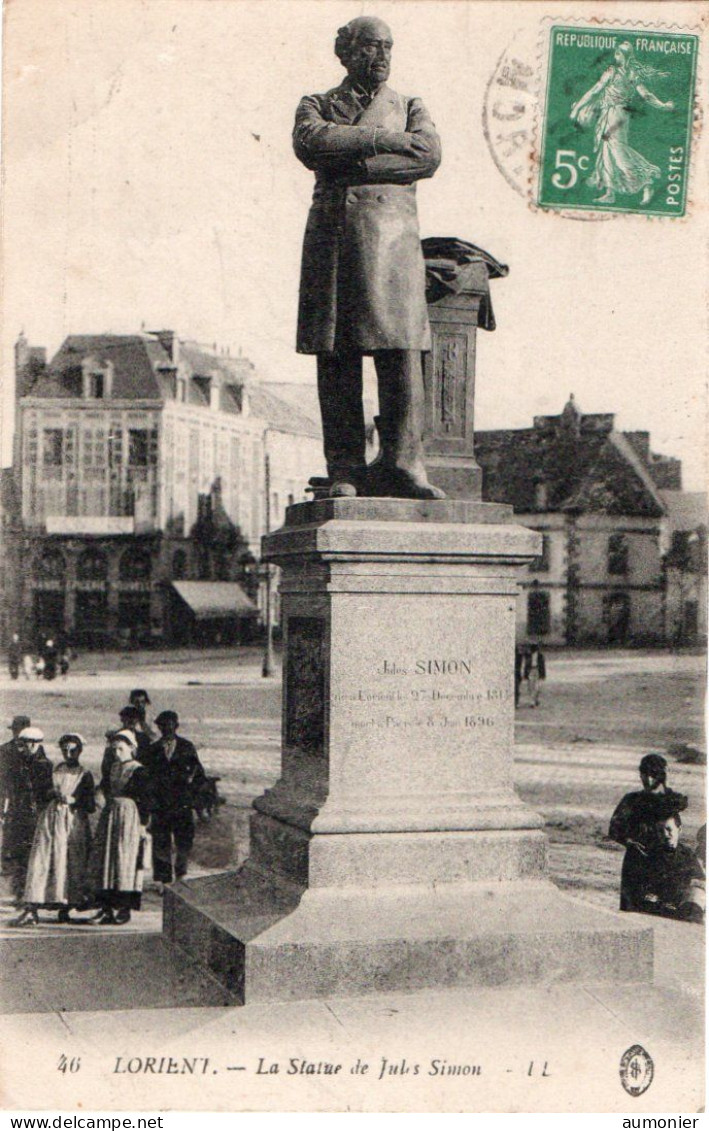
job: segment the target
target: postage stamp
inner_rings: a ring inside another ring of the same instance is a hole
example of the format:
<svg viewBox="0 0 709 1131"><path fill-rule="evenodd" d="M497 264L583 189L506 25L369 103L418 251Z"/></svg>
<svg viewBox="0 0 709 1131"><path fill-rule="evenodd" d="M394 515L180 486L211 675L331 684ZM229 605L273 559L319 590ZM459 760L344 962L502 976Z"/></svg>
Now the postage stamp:
<svg viewBox="0 0 709 1131"><path fill-rule="evenodd" d="M549 35L547 81L542 123L542 139L537 204L550 209L617 212L682 217L686 210L698 45L697 35L646 30L552 25Z"/></svg>

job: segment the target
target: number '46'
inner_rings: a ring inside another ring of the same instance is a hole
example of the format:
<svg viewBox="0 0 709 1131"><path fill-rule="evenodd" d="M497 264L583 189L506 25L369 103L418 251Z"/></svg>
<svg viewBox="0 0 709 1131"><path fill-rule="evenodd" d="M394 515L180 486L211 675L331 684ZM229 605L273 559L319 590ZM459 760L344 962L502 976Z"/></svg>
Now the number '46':
<svg viewBox="0 0 709 1131"><path fill-rule="evenodd" d="M64 1074L68 1073L74 1073L78 1072L81 1066L81 1057L76 1056L69 1058L64 1054L61 1054L57 1066L57 1070Z"/></svg>
<svg viewBox="0 0 709 1131"><path fill-rule="evenodd" d="M567 190L573 187L578 181L578 170L585 171L589 169L589 157L585 155L578 156L576 151L559 149L556 153L555 166L556 171L551 176L552 183L557 189Z"/></svg>

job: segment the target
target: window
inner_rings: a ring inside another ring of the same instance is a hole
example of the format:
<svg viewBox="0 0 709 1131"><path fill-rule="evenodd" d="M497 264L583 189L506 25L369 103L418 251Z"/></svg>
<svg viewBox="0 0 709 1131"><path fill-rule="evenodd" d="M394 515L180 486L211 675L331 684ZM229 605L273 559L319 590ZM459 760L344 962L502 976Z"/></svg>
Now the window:
<svg viewBox="0 0 709 1131"><path fill-rule="evenodd" d="M550 600L548 592L534 588L528 593L527 606L527 636L542 636L548 634L550 630Z"/></svg>
<svg viewBox="0 0 709 1131"><path fill-rule="evenodd" d="M608 573L614 575L624 575L628 573L628 555L629 549L626 537L622 534L614 534L609 537L608 544Z"/></svg>
<svg viewBox="0 0 709 1131"><path fill-rule="evenodd" d="M37 577L43 580L59 581L63 583L65 575L65 562L62 554L57 550L51 549L47 549L42 555L37 563L36 569Z"/></svg>
<svg viewBox="0 0 709 1131"><path fill-rule="evenodd" d="M139 639L143 637L149 637L150 621L150 593L138 591L119 592L118 603L118 627L126 633L131 639Z"/></svg>
<svg viewBox="0 0 709 1131"><path fill-rule="evenodd" d="M542 534L542 550L541 555L536 558L530 563L529 568L530 572L547 572L550 568L550 547L551 541L550 536L546 534Z"/></svg>
<svg viewBox="0 0 709 1131"><path fill-rule="evenodd" d="M121 558L119 568L119 578L123 581L145 581L150 579L151 573L151 561L150 554L146 551L129 549L124 552Z"/></svg>
<svg viewBox="0 0 709 1131"><path fill-rule="evenodd" d="M43 460L45 466L56 467L60 467L63 462L63 439L64 435L62 429L47 428L49 429L44 429Z"/></svg>
<svg viewBox="0 0 709 1131"><path fill-rule="evenodd" d="M629 594L622 592L615 592L604 597L604 617L607 629L607 640L609 644L623 644L627 642L630 628L631 610L631 603Z"/></svg>
<svg viewBox="0 0 709 1131"><path fill-rule="evenodd" d="M187 571L187 557L184 550L178 550L173 554L172 569L173 579L178 580L185 579Z"/></svg>
<svg viewBox="0 0 709 1131"><path fill-rule="evenodd" d="M92 549L87 549L79 556L77 564L77 578L81 581L106 581L108 574L108 563L105 555L100 551Z"/></svg>
<svg viewBox="0 0 709 1131"><path fill-rule="evenodd" d="M177 377L177 387L176 398L178 402L185 403L187 399L187 380L183 377Z"/></svg>
<svg viewBox="0 0 709 1131"><path fill-rule="evenodd" d="M105 386L104 381L104 374L100 372L93 372L89 374L89 397L96 399L103 399Z"/></svg>
<svg viewBox="0 0 709 1131"><path fill-rule="evenodd" d="M148 430L142 429L131 429L129 432L129 452L128 463L132 466L147 467L149 454L149 435Z"/></svg>

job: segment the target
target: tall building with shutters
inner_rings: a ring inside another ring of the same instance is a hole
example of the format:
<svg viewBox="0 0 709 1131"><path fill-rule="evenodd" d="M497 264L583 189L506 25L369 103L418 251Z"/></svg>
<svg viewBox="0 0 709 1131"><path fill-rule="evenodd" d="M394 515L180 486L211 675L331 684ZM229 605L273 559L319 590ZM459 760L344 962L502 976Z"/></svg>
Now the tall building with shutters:
<svg viewBox="0 0 709 1131"><path fill-rule="evenodd" d="M258 558L268 512L272 527L281 524L287 504L304 499L309 476L323 472L320 425L270 391L247 359L179 338L173 330L131 335L70 335L50 362L21 336L16 347L17 410L14 475L20 511L13 537L21 561L19 607L5 609L5 631L19 629L29 644L56 634L85 645L201 641L239 637L244 624L258 615ZM265 463L269 458L271 498L265 502Z"/></svg>

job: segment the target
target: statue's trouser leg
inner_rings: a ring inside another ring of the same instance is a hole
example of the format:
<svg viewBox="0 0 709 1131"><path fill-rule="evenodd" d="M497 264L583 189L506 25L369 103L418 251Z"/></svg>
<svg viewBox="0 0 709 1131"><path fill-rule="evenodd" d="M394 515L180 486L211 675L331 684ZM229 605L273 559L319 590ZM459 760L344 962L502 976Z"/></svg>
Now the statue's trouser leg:
<svg viewBox="0 0 709 1131"><path fill-rule="evenodd" d="M362 356L359 352L344 351L337 353L320 353L317 358L318 393L323 427L324 450L330 480L348 480L361 474L365 467L365 428L363 403Z"/></svg>
<svg viewBox="0 0 709 1131"><path fill-rule="evenodd" d="M380 428L383 464L387 467L409 472L426 480L423 457L424 391L421 352L417 350L392 349L375 351L374 358L378 381Z"/></svg>

